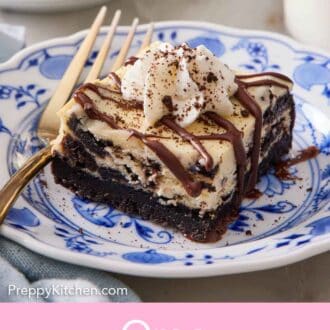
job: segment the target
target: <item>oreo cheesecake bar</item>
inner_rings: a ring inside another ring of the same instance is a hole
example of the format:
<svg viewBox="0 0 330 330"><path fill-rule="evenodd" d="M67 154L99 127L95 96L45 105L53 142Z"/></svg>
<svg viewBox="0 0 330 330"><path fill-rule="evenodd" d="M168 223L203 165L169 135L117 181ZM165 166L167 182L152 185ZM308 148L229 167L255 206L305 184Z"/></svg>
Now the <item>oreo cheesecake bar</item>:
<svg viewBox="0 0 330 330"><path fill-rule="evenodd" d="M242 199L253 191L258 178L281 159L290 149L295 115L293 98L290 93L292 81L280 73L236 74L202 45L192 49L185 44L175 47L166 43L154 43L140 56L130 58L122 68L104 79L83 85L76 91L73 98L59 113L61 124L59 135L53 145L53 171L56 181L79 195L92 201L106 203L128 214L176 229L191 239L202 242L217 240L224 233L229 222L233 221L237 215Z"/></svg>

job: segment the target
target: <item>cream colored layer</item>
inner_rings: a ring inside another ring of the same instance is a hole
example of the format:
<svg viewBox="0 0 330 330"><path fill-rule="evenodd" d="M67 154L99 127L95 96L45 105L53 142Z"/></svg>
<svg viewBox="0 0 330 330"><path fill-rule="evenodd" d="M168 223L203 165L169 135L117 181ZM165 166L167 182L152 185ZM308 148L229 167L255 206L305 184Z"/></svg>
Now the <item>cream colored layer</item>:
<svg viewBox="0 0 330 330"><path fill-rule="evenodd" d="M194 176L196 180L200 179L209 183L215 187L215 191L203 190L201 195L196 198L190 197L186 192L180 183L165 166L161 166L161 171L153 176L149 177L145 175L144 167L148 164L147 159L159 161L155 155L137 140L132 138L127 141L128 135L124 130L117 133L115 140L113 135L103 134L108 131L106 123L88 119L81 110L75 109L70 110L80 117L83 127L87 128L96 138L103 139L111 139L115 146L119 146L123 149L118 153L111 147L107 148L111 156L105 158L95 157L96 162L100 166L109 167L117 170L121 172L133 186L140 187L146 190L150 190L156 195L164 198L162 203L173 204L180 203L192 208L198 208L204 211L212 211L222 204L222 198L232 193L236 186L236 162L234 156L233 149L229 143L217 143L218 147L223 148L226 152L217 159L218 170L213 180L196 174ZM277 121L281 121L284 126L282 133L288 132L290 125L290 117L288 111L277 118ZM156 188L151 190L147 188L149 182L152 181L156 183ZM263 136L269 133L271 126L269 125L263 129ZM129 172L135 173L138 177L138 181L133 181ZM281 138L282 134L280 134L272 142L273 145ZM130 146L126 146L129 140L132 140ZM67 133L73 134L68 129ZM131 160L132 156L134 157L134 161ZM267 153L262 156L266 157ZM246 145L250 144L247 141ZM56 149L60 152L60 149Z"/></svg>
<svg viewBox="0 0 330 330"><path fill-rule="evenodd" d="M103 158L96 156L95 159L98 165L112 168L120 171L133 186L141 187L145 190L150 191L157 196L166 198L162 200L163 204L175 204L180 203L192 208L200 208L202 212L214 210L223 203L222 198L232 193L237 185L236 176L236 167L229 168L224 165L236 162L231 154L232 159L226 158L227 162L219 165L219 169L214 179L205 180L205 176L195 175L196 180L200 179L205 181L209 181L216 189L213 193L205 190L198 198L191 198L182 188L177 182L175 178L164 169L155 177L146 177L143 168L145 159L139 156L137 152L120 153L120 157L116 157L116 154L112 148L108 147L110 156ZM281 133L274 138L268 148L270 148L279 141L284 133L288 133L290 125L290 116L286 113L278 119L283 121L284 128ZM154 180L157 182L156 189L149 189L146 187L149 182ZM132 181L130 171L139 176L137 181ZM129 155L133 154L136 160L132 161ZM268 155L268 151L262 156L265 157ZM264 131L270 131L270 128ZM130 169L129 173L126 168Z"/></svg>
<svg viewBox="0 0 330 330"><path fill-rule="evenodd" d="M114 101L104 100L90 90L84 91L94 102L98 110L115 118L122 129L116 130L110 128L106 123L89 119L84 112L80 105L76 103L73 99L64 107L59 112L61 123L60 133L53 145L53 152L63 153L61 143L64 136L71 133L66 123L74 113L81 121L82 127L94 135L96 139L111 140L115 147L120 147L120 154L114 152L114 148L109 148L110 156L103 159L96 157L96 161L100 165L115 169L126 175L128 166L139 178L138 182L134 182L127 176L132 185L141 186L148 191L147 184L153 180L156 184L156 189L151 190L167 203L181 203L191 208L199 208L203 211L216 209L222 202L222 198L233 192L237 184L236 177L237 168L232 144L226 141L206 140L201 142L214 160L214 166L217 170L213 180L194 174L196 180L202 179L214 186L215 191L211 192L204 188L198 198L189 196L182 185L153 152L135 137L130 137L130 133L124 129L133 128L141 132L159 136L158 140L166 146L180 161L185 168L189 169L200 160L200 155L190 144L184 141L174 132L163 126L145 128L143 110L135 108L125 110ZM234 108L234 113L226 118L234 124L243 134L243 140L246 152L251 148L254 130L255 120L251 114L247 118L243 115L246 111L235 98L231 98ZM276 99L286 93L286 89L275 86L260 86L248 88L249 92L259 104L263 113L271 105L275 105ZM225 131L215 124L199 119L185 129L196 135L218 134ZM143 167L152 161L161 164L161 170L156 174L150 177L146 176ZM94 81L99 86L112 89L116 86L111 78ZM104 95L115 99L122 98L119 94L103 90ZM117 73L121 78L125 73L127 67L122 67ZM245 79L246 81L259 79L276 78L264 76L263 77ZM289 129L290 121L289 117L284 120L287 129ZM262 137L266 135L269 128L264 127L262 131ZM284 81L277 79L281 83L287 84L291 90L291 85ZM271 103L270 94L274 95Z"/></svg>

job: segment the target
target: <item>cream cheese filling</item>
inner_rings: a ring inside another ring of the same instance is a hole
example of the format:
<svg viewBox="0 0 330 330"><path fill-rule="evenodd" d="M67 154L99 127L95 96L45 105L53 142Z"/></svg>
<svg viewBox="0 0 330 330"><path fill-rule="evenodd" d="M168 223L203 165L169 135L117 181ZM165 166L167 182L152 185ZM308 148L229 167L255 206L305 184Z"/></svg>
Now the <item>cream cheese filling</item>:
<svg viewBox="0 0 330 330"><path fill-rule="evenodd" d="M98 166L107 167L118 171L124 175L129 183L134 187L148 191L159 197L159 202L167 204L175 204L179 203L193 209L199 209L203 212L213 211L223 203L223 198L233 193L237 184L236 172L237 168L233 145L227 141L209 140L201 140L202 144L214 160L214 166L216 172L213 178L207 178L197 173L193 174L195 180L201 180L213 185L213 191L204 188L198 197L189 196L181 183L153 152L138 139L132 136L126 129L131 128L158 136L158 140L168 148L179 160L185 169L189 170L200 161L200 156L190 143L182 140L175 132L163 127L145 127L143 110L137 109L124 110L119 104L101 98L90 89L84 92L92 99L98 110L120 120L120 125L124 129L112 129L104 122L89 119L79 104L72 100L59 112L61 123L59 136L53 143L53 151L63 155L62 139L68 134L75 135L68 126L68 121L74 115L81 121L81 128L89 132L98 140L107 140L112 142L113 147L106 147L109 155L103 158L93 155ZM232 122L243 134L243 144L247 153L252 144L255 125L255 119L251 114L246 117L246 109L232 96L233 112L225 118ZM248 87L248 93L258 102L263 114L269 106L273 107L277 99L287 93L286 89L274 85L270 86ZM195 135L219 134L226 132L213 123L207 123L199 118L184 128ZM273 139L269 148L277 142L289 129L291 121L288 111L285 111L273 121L262 128L262 139L268 134L276 122L282 121L282 132ZM153 162L160 163L160 172L147 176L145 169ZM114 84L111 78L95 81L95 84L109 88L113 88ZM124 75L127 69L124 67L117 72L120 77ZM279 79L279 83L286 84L291 89L292 85ZM278 79L271 76L263 76L262 79ZM154 188L149 187L150 182L156 183ZM132 173L137 176L137 180L132 179ZM255 80L260 78L250 78L245 81ZM261 156L266 158L268 150ZM246 170L251 167L249 161ZM108 92L104 91L110 95L117 97ZM121 151L116 153L116 148ZM97 173L91 173L97 177ZM132 172L128 173L127 168ZM260 157L259 162L263 159Z"/></svg>

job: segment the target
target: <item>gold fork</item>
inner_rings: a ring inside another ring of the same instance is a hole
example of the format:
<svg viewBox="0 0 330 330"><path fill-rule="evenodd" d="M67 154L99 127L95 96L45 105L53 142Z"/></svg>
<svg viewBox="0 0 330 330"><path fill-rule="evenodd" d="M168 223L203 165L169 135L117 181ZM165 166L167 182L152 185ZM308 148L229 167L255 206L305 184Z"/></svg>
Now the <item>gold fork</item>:
<svg viewBox="0 0 330 330"><path fill-rule="evenodd" d="M80 48L70 64L43 113L40 120L37 133L39 138L47 142L45 147L35 154L13 175L0 192L0 224L2 223L11 207L23 189L33 178L36 174L50 162L52 157L51 150L51 144L48 142L57 137L59 126L59 120L55 113L67 102L78 79L98 34L106 13L106 7L102 7L95 19L89 31ZM96 79L99 75L105 61L112 42L121 13L121 11L117 10L112 20L109 31L105 39L92 67L85 80L85 83ZM133 21L125 41L110 71L116 71L123 65L133 40L138 23L138 19L136 17ZM154 25L150 25L138 53L150 43Z"/></svg>

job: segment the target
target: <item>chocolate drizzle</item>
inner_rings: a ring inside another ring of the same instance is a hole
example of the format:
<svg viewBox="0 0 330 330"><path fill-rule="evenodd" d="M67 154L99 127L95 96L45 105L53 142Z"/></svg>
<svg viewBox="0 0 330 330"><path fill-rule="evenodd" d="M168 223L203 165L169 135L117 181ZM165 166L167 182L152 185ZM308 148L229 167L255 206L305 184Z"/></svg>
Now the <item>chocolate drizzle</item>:
<svg viewBox="0 0 330 330"><path fill-rule="evenodd" d="M106 87L101 86L91 83L86 83L79 88L79 90L84 90L88 89L92 91L96 94L102 99L105 100L109 100L117 104L122 108L128 110L132 108L137 109L142 109L144 105L140 102L136 101L129 101L123 100L120 96L120 100L113 97L105 95L105 94L100 91L102 90L109 93L113 93L121 95L118 91L106 88Z"/></svg>
<svg viewBox="0 0 330 330"><path fill-rule="evenodd" d="M244 79L253 78L257 77L270 76L283 80L287 82L292 83L292 81L286 76L279 73L271 72L262 72L264 73L259 73L244 75L236 75L235 80L238 86L235 96L242 105L254 116L255 120L255 128L253 138L253 143L251 155L251 173L245 192L248 192L252 190L257 182L257 177L259 162L261 140L262 120L262 111L259 105L247 91L247 88L254 86L267 85L275 85L282 88L288 89L288 86L277 81L273 79L264 79L247 82L241 80Z"/></svg>
<svg viewBox="0 0 330 330"><path fill-rule="evenodd" d="M211 156L200 141L215 139L228 141L233 145L235 157L237 165L237 188L238 194L237 203L239 204L245 194L253 189L256 183L258 170L261 139L262 121L262 111L259 105L248 92L247 88L254 86L267 85L274 85L288 89L288 86L273 79L261 79L248 82L241 80L250 78L268 75L291 83L290 79L278 73L267 72L259 74L237 75L235 79L238 87L235 97L255 118L255 128L253 138L253 144L251 152L251 171L246 189L244 186L244 179L247 161L247 156L244 148L242 134L231 122L213 112L206 112L205 116L227 131L221 134L214 134L198 136L192 134L180 126L169 116L163 117L160 122L178 134L184 140L189 142L195 150L197 150L204 160L206 171L211 171L213 167L213 160ZM202 183L194 180L175 155L159 141L152 139L154 136L144 134L133 129L126 129L133 136L137 138L153 151L164 164L183 185L188 194L193 197L199 196L202 190ZM106 95L100 91L102 89L109 92L120 93L95 84L87 83L78 89L74 95L75 100L83 107L86 113L89 118L102 121L106 123L113 129L123 129L118 125L113 117L98 110L92 99L85 94L84 90L89 89L103 99L111 100L126 109L135 108L143 109L143 105L139 102L129 102L117 99ZM121 81L117 74L112 72L109 76L113 78L120 91ZM134 64L138 58L132 57L126 61L125 65Z"/></svg>
<svg viewBox="0 0 330 330"><path fill-rule="evenodd" d="M229 121L213 112L207 112L205 115L219 126L225 129L226 133L221 134L209 135L209 139L213 137L230 142L233 145L235 157L237 165L237 183L238 199L237 203L241 204L240 203L243 197L244 193L244 178L247 159L243 143L242 137L242 133Z"/></svg>
<svg viewBox="0 0 330 330"><path fill-rule="evenodd" d="M205 168L207 171L211 171L213 167L213 160L210 154L209 154L199 140L224 140L233 144L234 152L237 165L237 189L238 193L237 204L240 204L244 193L244 179L246 164L246 155L242 139L242 133L229 121L212 112L207 112L205 115L219 126L225 129L227 133L219 134L214 134L198 136L192 134L180 126L176 124L174 120L169 117L164 117L159 121L173 130L185 140L189 142L200 154L205 159Z"/></svg>
<svg viewBox="0 0 330 330"><path fill-rule="evenodd" d="M202 190L202 184L193 180L191 176L185 169L176 156L160 142L152 139L149 135L146 135L133 129L125 129L133 136L137 138L153 151L159 158L169 169L173 174L183 185L188 194L193 197L199 196ZM109 125L113 129L122 129L115 121L113 117L98 110L91 98L82 91L89 88L102 97L101 93L99 91L99 87L92 84L85 84L74 93L74 98L77 103L81 105L90 119L99 120L104 122Z"/></svg>
<svg viewBox="0 0 330 330"><path fill-rule="evenodd" d="M260 198L263 194L258 189L254 188L245 194L245 198L252 199L256 199Z"/></svg>
<svg viewBox="0 0 330 330"><path fill-rule="evenodd" d="M289 167L297 164L304 161L311 159L315 157L319 154L319 150L316 146L311 146L307 148L300 151L296 157L283 161L277 164L275 168L275 175L279 178L283 180L294 180L298 179L297 177L293 176L292 175L289 171Z"/></svg>
<svg viewBox="0 0 330 330"><path fill-rule="evenodd" d="M257 181L257 177L259 161L260 149L261 142L262 120L262 111L260 107L256 101L250 96L246 89L246 85L242 83L239 79L236 78L236 82L238 86L237 92L236 92L235 96L242 105L249 110L250 113L254 116L255 120L255 128L253 136L253 143L251 155L251 172L247 186L244 192L247 192L253 189Z"/></svg>
<svg viewBox="0 0 330 330"><path fill-rule="evenodd" d="M274 85L283 88L288 89L288 86L272 79L262 79L258 80L247 82L240 81L242 85L243 84L246 87L260 86L265 85Z"/></svg>
<svg viewBox="0 0 330 330"><path fill-rule="evenodd" d="M292 166L304 161L311 159L315 157L319 154L320 151L319 150L316 146L310 146L305 149L301 150L296 157L286 160L280 163L279 162L279 166L283 166L288 167Z"/></svg>
<svg viewBox="0 0 330 330"><path fill-rule="evenodd" d="M89 118L95 120L99 120L107 123L111 128L115 129L119 129L119 127L116 123L113 117L102 112L98 111L94 105L94 103L89 96L86 95L80 88L75 92L73 96L76 102L81 105Z"/></svg>
<svg viewBox="0 0 330 330"><path fill-rule="evenodd" d="M240 79L245 79L259 77L267 76L271 76L278 79L286 81L292 84L293 83L291 79L285 75L275 72L263 72L259 73L247 74L240 75L236 75L236 78L242 80Z"/></svg>
<svg viewBox="0 0 330 330"><path fill-rule="evenodd" d="M121 78L114 72L110 72L108 76L113 79L114 83L115 81L116 86L120 91L121 87Z"/></svg>
<svg viewBox="0 0 330 330"><path fill-rule="evenodd" d="M213 167L213 160L211 156L204 147L196 136L190 133L185 129L175 123L176 122L169 117L167 116L163 118L159 121L177 133L183 140L187 141L192 145L195 150L197 150L205 162L204 166L207 171L211 171Z"/></svg>
<svg viewBox="0 0 330 330"><path fill-rule="evenodd" d="M124 64L125 66L132 65L136 62L139 58L135 56L132 56L130 57L126 60Z"/></svg>
<svg viewBox="0 0 330 330"><path fill-rule="evenodd" d="M183 185L186 190L190 196L195 197L199 196L202 190L202 183L194 181L189 173L185 169L181 163L175 155L161 143L159 141L153 140L147 138L142 134L136 131L135 132L134 136L138 137L141 141L151 149L168 168L173 174Z"/></svg>

